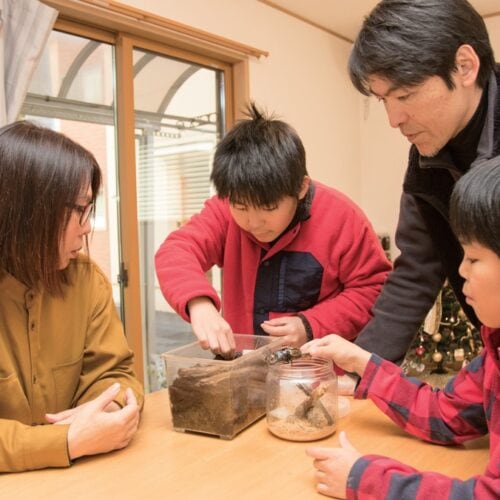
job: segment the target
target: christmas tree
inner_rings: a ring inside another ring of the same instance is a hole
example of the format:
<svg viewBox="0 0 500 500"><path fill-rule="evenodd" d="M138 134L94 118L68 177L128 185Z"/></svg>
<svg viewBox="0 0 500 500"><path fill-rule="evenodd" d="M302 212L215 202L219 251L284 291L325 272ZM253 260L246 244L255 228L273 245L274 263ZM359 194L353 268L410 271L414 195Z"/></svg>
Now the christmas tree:
<svg viewBox="0 0 500 500"><path fill-rule="evenodd" d="M446 282L433 308L420 328L406 356L403 366L407 374L423 378L430 374L445 374L454 375L458 370L481 352L483 345L479 332L467 318L459 304L451 287Z"/></svg>

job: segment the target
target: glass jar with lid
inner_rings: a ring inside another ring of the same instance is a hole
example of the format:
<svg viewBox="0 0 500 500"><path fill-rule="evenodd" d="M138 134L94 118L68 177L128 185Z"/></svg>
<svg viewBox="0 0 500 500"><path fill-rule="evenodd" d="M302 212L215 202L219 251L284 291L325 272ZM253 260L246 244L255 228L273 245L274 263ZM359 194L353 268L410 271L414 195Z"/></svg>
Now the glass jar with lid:
<svg viewBox="0 0 500 500"><path fill-rule="evenodd" d="M296 441L311 441L326 437L334 433L336 429L338 415L337 398L337 378L334 372L332 362L325 359L304 357L285 363L278 363L270 365L266 381L266 416L268 429L275 435L281 438Z"/></svg>

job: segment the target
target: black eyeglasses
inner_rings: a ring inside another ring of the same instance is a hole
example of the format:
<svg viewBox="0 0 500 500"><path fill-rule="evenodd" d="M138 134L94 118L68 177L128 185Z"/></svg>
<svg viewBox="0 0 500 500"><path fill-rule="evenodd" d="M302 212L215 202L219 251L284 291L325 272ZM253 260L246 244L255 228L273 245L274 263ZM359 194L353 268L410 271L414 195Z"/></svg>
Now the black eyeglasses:
<svg viewBox="0 0 500 500"><path fill-rule="evenodd" d="M74 204L70 204L69 207L74 210L80 215L79 220L80 225L83 226L87 223L92 212L94 206L93 202L88 203L90 204L84 205Z"/></svg>

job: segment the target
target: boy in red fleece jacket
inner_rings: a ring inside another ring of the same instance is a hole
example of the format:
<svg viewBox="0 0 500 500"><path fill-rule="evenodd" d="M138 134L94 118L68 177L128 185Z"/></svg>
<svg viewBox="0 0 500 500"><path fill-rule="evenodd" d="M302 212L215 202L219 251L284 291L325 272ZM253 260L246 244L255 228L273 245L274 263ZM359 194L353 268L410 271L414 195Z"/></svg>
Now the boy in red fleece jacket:
<svg viewBox="0 0 500 500"><path fill-rule="evenodd" d="M500 156L475 166L456 183L450 202L450 219L452 227L463 247L464 255L459 271L464 280L463 293L484 326L481 331L485 347L481 354L459 372L443 390L436 390L419 380L405 376L399 367L335 335L328 336L308 343L302 349L314 356L331 358L341 368L360 375L361 379L354 395L358 398L369 398L398 425L415 436L439 444L457 444L490 433L490 458L485 474L462 481L433 472L421 472L390 458L373 455L362 456L348 441L344 433L339 435L341 447L332 449L312 447L305 450L315 461L317 489L320 493L339 498L375 498L399 500L405 498L500 499L500 216Z"/></svg>
<svg viewBox="0 0 500 500"><path fill-rule="evenodd" d="M176 312L191 324L201 346L216 353L230 353L234 348L234 333L280 336L288 345L299 346L311 339L334 332L352 340L371 317L371 309L391 267L369 221L359 208L343 194L310 179L307 172L304 146L296 131L285 122L267 117L252 104L248 119L240 120L216 146L211 177L218 194L207 201L202 211L167 237L155 256L155 267L163 295ZM215 265L223 268L222 301L205 275Z"/></svg>

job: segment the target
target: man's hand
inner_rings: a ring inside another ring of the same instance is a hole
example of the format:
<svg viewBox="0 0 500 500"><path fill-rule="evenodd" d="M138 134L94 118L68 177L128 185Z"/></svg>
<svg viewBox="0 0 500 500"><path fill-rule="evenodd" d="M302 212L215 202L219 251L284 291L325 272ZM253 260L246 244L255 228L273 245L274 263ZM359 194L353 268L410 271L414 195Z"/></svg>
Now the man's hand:
<svg viewBox="0 0 500 500"><path fill-rule="evenodd" d="M64 418L59 418L63 413L47 416L48 421L54 420L55 425L69 424L68 437L68 452L71 460L86 455L92 455L107 452L127 446L138 428L140 414L138 405L132 389L128 388L125 393L125 406L115 411L109 411L110 403L119 406L112 402L119 392L121 386L116 382L96 398L67 413Z"/></svg>
<svg viewBox="0 0 500 500"><path fill-rule="evenodd" d="M342 447L334 448L310 447L306 448L306 454L310 456L314 459L313 464L316 469L315 478L317 491L325 495L342 499L346 498L346 491L347 479L350 471L355 462L362 456L351 444L346 437L345 432L341 432L339 436L339 442Z"/></svg>
<svg viewBox="0 0 500 500"><path fill-rule="evenodd" d="M194 334L198 338L200 345L203 349L209 349L216 354L231 355L235 350L235 342L232 330L230 326L219 313L211 300L206 297L199 297L189 301L188 306L189 313Z"/></svg>
<svg viewBox="0 0 500 500"><path fill-rule="evenodd" d="M361 348L355 344L337 335L333 334L309 342L301 348L302 352L312 354L310 356L331 359L339 367L348 372L356 373L361 377L371 357L371 353Z"/></svg>
<svg viewBox="0 0 500 500"><path fill-rule="evenodd" d="M285 316L264 321L261 325L262 329L270 336L281 337L285 344L294 347L301 347L307 340L307 336L303 322L298 316Z"/></svg>

